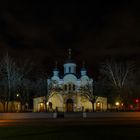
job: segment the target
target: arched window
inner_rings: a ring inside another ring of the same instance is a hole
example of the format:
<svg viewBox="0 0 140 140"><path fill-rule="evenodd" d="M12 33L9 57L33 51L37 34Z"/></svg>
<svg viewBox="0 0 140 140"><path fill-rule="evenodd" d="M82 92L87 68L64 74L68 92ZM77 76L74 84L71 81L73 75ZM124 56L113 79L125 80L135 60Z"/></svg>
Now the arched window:
<svg viewBox="0 0 140 140"><path fill-rule="evenodd" d="M69 67L69 73L71 73L71 67Z"/></svg>
<svg viewBox="0 0 140 140"><path fill-rule="evenodd" d="M75 91L75 85L73 85L73 91Z"/></svg>
<svg viewBox="0 0 140 140"><path fill-rule="evenodd" d="M67 85L64 85L64 89L66 92L67 88Z"/></svg>
<svg viewBox="0 0 140 140"><path fill-rule="evenodd" d="M71 91L71 84L69 84L69 91Z"/></svg>

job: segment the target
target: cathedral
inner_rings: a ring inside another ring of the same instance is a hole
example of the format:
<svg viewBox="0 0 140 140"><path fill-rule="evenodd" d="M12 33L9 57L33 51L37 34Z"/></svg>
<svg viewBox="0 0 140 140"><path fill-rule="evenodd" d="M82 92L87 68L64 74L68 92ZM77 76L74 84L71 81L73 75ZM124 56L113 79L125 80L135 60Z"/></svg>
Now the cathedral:
<svg viewBox="0 0 140 140"><path fill-rule="evenodd" d="M55 69L54 67L52 78L51 76L47 81L48 92L46 96L34 98L33 103L34 108L33 109L34 112L50 111L71 112L88 111L86 112L99 111L105 111L107 108L107 98L98 96L95 96L93 88L94 86L94 80L90 77L88 76L87 71L84 65L84 64L80 71L80 73L78 76L76 69L77 66L75 62L71 57L71 49L69 49L68 57L65 61L63 65L64 70L63 75L64 76L60 76L60 72L56 65Z"/></svg>

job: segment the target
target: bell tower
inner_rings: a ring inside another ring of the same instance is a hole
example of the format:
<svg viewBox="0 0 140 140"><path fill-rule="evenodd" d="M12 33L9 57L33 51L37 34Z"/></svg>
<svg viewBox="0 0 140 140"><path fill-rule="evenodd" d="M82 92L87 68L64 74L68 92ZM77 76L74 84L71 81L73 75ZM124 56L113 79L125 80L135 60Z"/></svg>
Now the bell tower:
<svg viewBox="0 0 140 140"><path fill-rule="evenodd" d="M73 73L71 74L76 74L76 66L75 62L71 59L71 49L69 49L68 52L68 58L65 62L63 66L64 66L64 74Z"/></svg>

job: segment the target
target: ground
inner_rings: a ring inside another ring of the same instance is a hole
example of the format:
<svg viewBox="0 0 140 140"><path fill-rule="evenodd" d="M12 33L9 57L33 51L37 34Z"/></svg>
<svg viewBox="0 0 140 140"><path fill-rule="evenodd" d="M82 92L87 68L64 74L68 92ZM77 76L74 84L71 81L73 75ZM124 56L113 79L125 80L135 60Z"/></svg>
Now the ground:
<svg viewBox="0 0 140 140"><path fill-rule="evenodd" d="M119 117L121 118L90 118L86 119L82 118L70 118L64 119L66 118L48 119L34 119L14 120L0 120L0 140L32 140L30 139L36 140L40 140L44 139L49 140L85 140L114 139L122 139L133 140L140 139L140 118L123 118Z"/></svg>

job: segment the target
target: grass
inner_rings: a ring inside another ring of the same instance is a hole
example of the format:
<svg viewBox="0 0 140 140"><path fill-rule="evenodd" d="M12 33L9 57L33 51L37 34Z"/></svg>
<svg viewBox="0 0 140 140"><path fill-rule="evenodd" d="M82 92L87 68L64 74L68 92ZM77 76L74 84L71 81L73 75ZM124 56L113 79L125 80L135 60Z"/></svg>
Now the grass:
<svg viewBox="0 0 140 140"><path fill-rule="evenodd" d="M37 122L37 124L31 123L30 122L27 124L20 124L13 126L1 126L0 129L0 140L86 140L113 139L122 139L127 138L127 140L140 139L140 126L138 125L103 125L83 124L72 124L58 123L51 125L46 123L40 122L42 123Z"/></svg>
<svg viewBox="0 0 140 140"><path fill-rule="evenodd" d="M50 140L87 140L109 138L114 139L118 138L139 139L140 137L140 133L139 135L140 129L140 127L133 127L133 129L125 126L118 127L114 126L73 126L75 127L69 126L71 127L63 126L50 127L44 126L7 126L3 127L0 127L0 140L39 140L43 139Z"/></svg>

